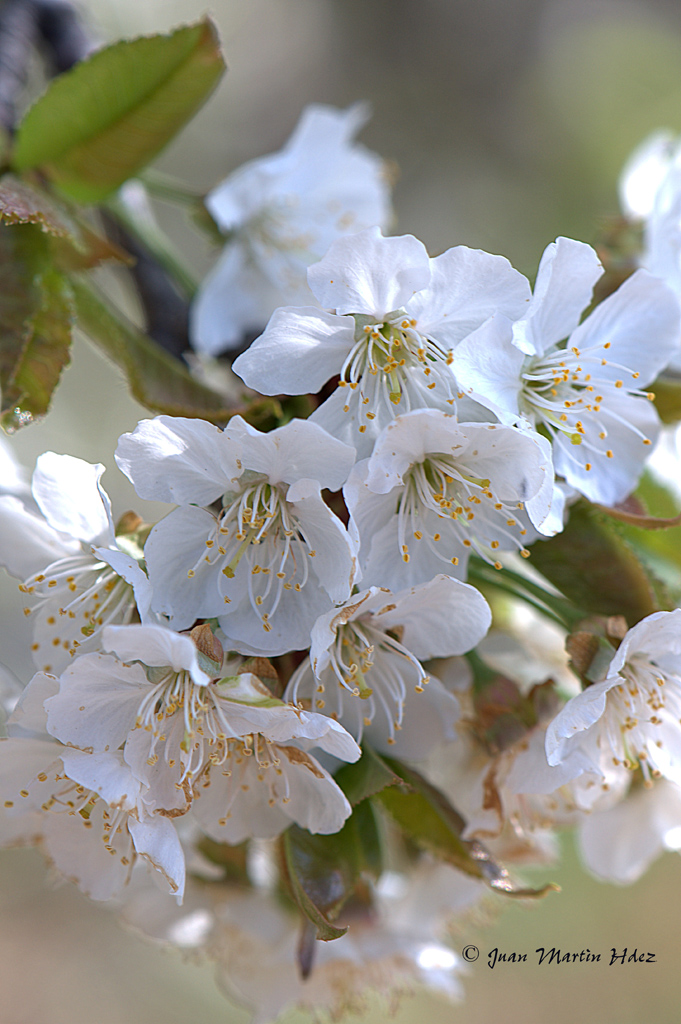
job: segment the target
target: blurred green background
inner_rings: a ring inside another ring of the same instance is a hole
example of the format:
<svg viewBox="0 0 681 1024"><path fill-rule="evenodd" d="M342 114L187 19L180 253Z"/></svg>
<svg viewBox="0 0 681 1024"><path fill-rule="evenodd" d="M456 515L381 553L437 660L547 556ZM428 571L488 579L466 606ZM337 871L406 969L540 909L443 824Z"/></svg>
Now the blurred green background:
<svg viewBox="0 0 681 1024"><path fill-rule="evenodd" d="M281 147L308 101L344 105L368 98L374 114L361 139L396 166L396 231L416 233L433 254L460 243L507 255L521 271L533 274L544 246L560 234L593 241L601 218L617 212L616 179L625 157L647 133L661 126L681 131L681 7L676 0L218 0L209 7L218 22L230 70L216 95L159 161L159 167L206 190L245 160ZM568 840L561 865L535 873L535 881L557 880L564 890L530 906L494 898L481 921L462 924L456 945L477 944L483 953L467 974L465 1004L454 1008L430 996L404 1002L396 1022L503 1021L507 1024L608 1024L678 1024L681 971L680 866L677 855L668 854L635 886L623 889L602 885L583 875ZM209 967L199 969L120 930L112 914L89 903L68 885L51 889L40 856L33 851L8 851L0 856L0 1021L4 1024L182 1024L189 1019L214 1024L248 1019L217 993ZM128 396L120 375L80 342L49 417L12 439L18 456L28 466L47 448L109 465L105 480L118 514L133 505L150 516L111 459L117 438L145 414ZM205 13L198 0L89 0L80 5L92 33L102 41L165 29ZM26 633L15 583L2 586L0 610L8 634L0 658L25 680L29 677ZM485 955L494 947L532 953L538 946L601 952L601 964L500 964L490 972ZM162 206L159 215L200 275L215 255L174 210ZM656 963L607 966L611 946L656 952ZM365 1019L380 1024L392 1018L378 1005Z"/></svg>

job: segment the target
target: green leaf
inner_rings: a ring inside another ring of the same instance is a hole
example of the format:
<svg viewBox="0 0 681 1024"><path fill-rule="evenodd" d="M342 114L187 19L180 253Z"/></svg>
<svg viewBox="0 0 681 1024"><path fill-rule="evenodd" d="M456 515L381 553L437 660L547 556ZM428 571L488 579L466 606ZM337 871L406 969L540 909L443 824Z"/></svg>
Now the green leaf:
<svg viewBox="0 0 681 1024"><path fill-rule="evenodd" d="M11 174L5 174L0 181L0 219L7 224L35 224L45 232L57 237L68 238L75 242L78 235L78 229L68 212L44 190L20 179Z"/></svg>
<svg viewBox="0 0 681 1024"><path fill-rule="evenodd" d="M0 386L2 423L8 429L14 429L45 413L62 370L69 360L72 317L70 290L64 278L50 266L50 239L38 226L31 224L19 224L11 226L0 225Z"/></svg>
<svg viewBox="0 0 681 1024"><path fill-rule="evenodd" d="M334 775L334 780L342 789L351 805L356 806L362 801L377 794L388 786L401 785L401 779L389 768L384 760L370 747L365 744L363 748L362 756L357 762L345 765Z"/></svg>
<svg viewBox="0 0 681 1024"><path fill-rule="evenodd" d="M623 615L630 626L660 608L653 578L621 534L618 525L583 499L572 506L568 522L563 532L548 540L534 542L531 551L531 563L571 601L586 612L602 615Z"/></svg>
<svg viewBox="0 0 681 1024"><path fill-rule="evenodd" d="M93 342L125 372L133 395L140 403L154 412L180 416L199 417L220 425L225 424L234 413L246 411L240 407L228 407L223 398L194 379L180 362L170 356L154 342L132 325L125 322L90 285L74 278L73 285L79 326Z"/></svg>
<svg viewBox="0 0 681 1024"><path fill-rule="evenodd" d="M406 835L422 848L461 871L485 882L496 891L515 897L539 897L558 887L551 883L537 890L518 887L513 884L505 868L496 862L482 844L474 840L461 839L466 823L444 794L413 769L396 760L385 758L386 763L403 781L409 788L387 787L380 792L376 798Z"/></svg>
<svg viewBox="0 0 681 1024"><path fill-rule="evenodd" d="M49 269L41 279L42 305L30 322L31 335L16 368L8 397L12 399L10 408L3 411L2 425L9 430L25 425L46 414L63 370L69 363L74 315L72 290L67 279L55 269Z"/></svg>
<svg viewBox="0 0 681 1024"><path fill-rule="evenodd" d="M316 926L316 938L327 941L342 936L348 929L335 926L333 922L349 899L353 898L365 875L377 878L382 868L381 845L373 810L368 802L363 802L352 814L340 831L331 835L314 835L296 825L291 826L283 836L283 854L285 874L291 894L304 916Z"/></svg>
<svg viewBox="0 0 681 1024"><path fill-rule="evenodd" d="M89 269L111 259L128 264L132 261L130 256L109 240L99 235L73 211L41 187L22 180L11 174L6 174L0 180L0 221L7 225L31 224L37 226L50 237L51 247L55 262L63 270Z"/></svg>
<svg viewBox="0 0 681 1024"><path fill-rule="evenodd" d="M44 95L30 109L18 128L12 166L21 173L37 167L67 195L83 203L98 203L153 159L202 105L214 89L225 68L213 22L206 19L194 25L182 27L169 35L158 35L118 42L101 50L52 81Z"/></svg>

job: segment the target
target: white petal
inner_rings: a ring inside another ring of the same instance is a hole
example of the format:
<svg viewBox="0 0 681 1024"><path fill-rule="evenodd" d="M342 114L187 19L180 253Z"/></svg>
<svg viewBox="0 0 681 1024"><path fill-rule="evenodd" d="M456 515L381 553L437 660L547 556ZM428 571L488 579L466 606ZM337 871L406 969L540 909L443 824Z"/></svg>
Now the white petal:
<svg viewBox="0 0 681 1024"><path fill-rule="evenodd" d="M187 506L173 511L153 527L145 546L145 557L154 595L151 607L157 612L169 616L172 625L178 629L190 628L197 618L207 618L221 614L224 608L224 601L218 590L219 569L204 560L207 552L206 541L215 531L215 517L203 509ZM196 566L193 577L187 574Z"/></svg>
<svg viewBox="0 0 681 1024"><path fill-rule="evenodd" d="M185 869L184 853L177 833L171 821L159 814L140 821L130 817L128 827L137 852L150 862L154 868L162 874L168 883L169 889L180 901L184 895Z"/></svg>
<svg viewBox="0 0 681 1024"><path fill-rule="evenodd" d="M590 304L594 284L604 272L595 250L584 243L560 237L548 246L541 259L531 303L525 318L514 327L514 342L524 353L541 355L548 349L568 336L577 325L585 308Z"/></svg>
<svg viewBox="0 0 681 1024"><path fill-rule="evenodd" d="M42 571L54 562L67 556L81 551L81 545L78 541L57 532L40 516L26 508L20 500L12 496L0 496L0 562L10 574L22 580Z"/></svg>
<svg viewBox="0 0 681 1024"><path fill-rule="evenodd" d="M599 375L609 381L624 380L624 389L645 387L664 369L678 345L680 312L678 299L664 283L643 270L639 270L630 277L611 295L603 301L571 335L570 345L582 349L592 345L604 346L603 356L607 363L599 368ZM630 368L631 373L626 373L622 366ZM639 377L633 378L632 373L639 373Z"/></svg>
<svg viewBox="0 0 681 1024"><path fill-rule="evenodd" d="M99 794L111 808L130 810L134 808L140 795L140 784L134 777L130 769L123 761L120 752L110 753L88 753L81 750L63 749L60 754L66 775L80 785Z"/></svg>
<svg viewBox="0 0 681 1024"><path fill-rule="evenodd" d="M237 416L230 421L225 431L238 442L242 450L242 462L245 469L266 474L273 484L284 483L293 484L302 479L317 481L321 487L338 490L345 481L355 460L355 450L330 435L320 426L307 420L292 420L284 426L265 433L257 430Z"/></svg>
<svg viewBox="0 0 681 1024"><path fill-rule="evenodd" d="M354 320L305 306L276 309L264 333L242 354L233 362L233 370L251 387L263 394L299 394L319 391L325 382L339 372L354 343Z"/></svg>
<svg viewBox="0 0 681 1024"><path fill-rule="evenodd" d="M76 659L61 676L59 693L45 702L48 715L48 731L62 741L80 748L100 751L115 750L123 743L134 726L140 704L149 691L150 685L143 668L139 665L123 665L110 655L88 654Z"/></svg>
<svg viewBox="0 0 681 1024"><path fill-rule="evenodd" d="M190 638L158 625L109 626L103 631L102 644L104 650L113 652L123 661L139 661L148 666L170 666L177 672L185 670L189 671L194 682L200 685L206 685L209 681L208 676L199 668L197 648Z"/></svg>
<svg viewBox="0 0 681 1024"><path fill-rule="evenodd" d="M506 318L498 315L491 318L477 330L459 344L454 353L452 369L460 389L492 411L505 423L515 423L520 415L519 403L522 390L521 374L525 356L512 342L512 323Z"/></svg>
<svg viewBox="0 0 681 1024"><path fill-rule="evenodd" d="M105 833L102 813L106 806L99 800L86 821L78 812L55 812L46 814L44 820L43 841L47 852L57 869L92 899L104 901L116 896L126 885L130 875L132 844L126 828L122 829L121 833L112 835L110 841L105 844L102 837ZM115 851L111 855L107 846Z"/></svg>
<svg viewBox="0 0 681 1024"><path fill-rule="evenodd" d="M195 350L211 356L240 345L248 332L263 329L275 307L291 301L291 296L280 292L258 266L249 261L247 249L237 241L226 245L219 259L202 282L197 295L190 308L190 336ZM309 296L306 304L315 300L307 286L303 270L301 274L302 283Z"/></svg>
<svg viewBox="0 0 681 1024"><path fill-rule="evenodd" d="M491 623L491 611L486 601L476 588L445 575L440 574L429 582L394 595L384 603L387 611L375 613L375 621L385 630L403 627L402 643L421 660L462 654L474 647L486 634Z"/></svg>
<svg viewBox="0 0 681 1024"><path fill-rule="evenodd" d="M109 543L113 542L113 527L110 502L99 481L106 468L100 464L92 465L82 460L66 455L58 455L53 452L46 452L38 458L32 484L33 495L48 522L54 529L87 542Z"/></svg>
<svg viewBox="0 0 681 1024"><path fill-rule="evenodd" d="M431 282L410 300L406 311L418 321L418 332L436 339L444 348L453 347L495 313L515 320L527 314L531 295L528 281L505 258L462 246L457 246L430 260Z"/></svg>
<svg viewBox="0 0 681 1024"><path fill-rule="evenodd" d="M335 309L338 314L351 313L370 314L380 323L387 313L405 307L416 292L428 285L431 273L428 255L422 243L410 235L384 238L379 228L374 227L334 242L322 260L311 266L308 272L309 285L323 308Z"/></svg>
<svg viewBox="0 0 681 1024"><path fill-rule="evenodd" d="M625 214L629 217L643 219L651 214L657 193L669 168L675 141L674 135L668 131L657 131L645 139L634 151L627 160L620 176L619 187L620 203Z"/></svg>
<svg viewBox="0 0 681 1024"><path fill-rule="evenodd" d="M219 428L203 420L175 417L161 416L151 420L142 420L132 433L121 435L116 453L117 464L133 483L141 498L183 504L206 505L219 497L225 490L228 482L242 474L238 464L240 452L233 442L229 443Z"/></svg>
<svg viewBox="0 0 681 1024"><path fill-rule="evenodd" d="M608 690L617 683L617 679L592 685L576 696L569 700L565 706L549 724L546 735L546 754L550 765L557 765L563 760L570 747L569 741L588 728L601 718L605 710Z"/></svg>
<svg viewBox="0 0 681 1024"><path fill-rule="evenodd" d="M665 848L665 837L672 830L681 827L681 792L677 786L658 780L650 790L642 788L633 792L620 803L609 810L589 814L580 830L580 848L585 865L596 877L621 884L629 884L637 880L654 860Z"/></svg>

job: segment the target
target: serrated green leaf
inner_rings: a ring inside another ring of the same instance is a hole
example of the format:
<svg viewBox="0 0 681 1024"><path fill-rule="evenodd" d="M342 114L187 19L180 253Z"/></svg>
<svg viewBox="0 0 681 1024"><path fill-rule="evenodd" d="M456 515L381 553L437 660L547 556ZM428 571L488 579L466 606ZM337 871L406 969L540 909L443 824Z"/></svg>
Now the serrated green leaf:
<svg viewBox="0 0 681 1024"><path fill-rule="evenodd" d="M6 174L0 180L0 221L5 225L34 225L50 236L51 250L58 267L65 271L89 269L111 259L128 264L133 262L131 257L116 245L100 235L75 212L38 185L26 182L11 174Z"/></svg>
<svg viewBox="0 0 681 1024"><path fill-rule="evenodd" d="M572 602L586 612L602 615L623 615L630 626L660 608L653 579L623 536L618 524L585 501L580 501L571 507L569 520L563 532L545 541L537 541L531 548L531 563Z"/></svg>
<svg viewBox="0 0 681 1024"><path fill-rule="evenodd" d="M401 778L408 788L386 787L374 798L384 807L402 831L420 847L461 871L486 883L492 888L509 896L537 898L558 887L551 883L537 890L515 886L504 867L497 863L483 845L475 840L461 839L466 823L444 794L415 770L398 761L386 758L387 765Z"/></svg>
<svg viewBox="0 0 681 1024"><path fill-rule="evenodd" d="M377 794L387 786L401 784L401 779L390 769L382 758L370 747L364 744L361 759L351 764L346 764L335 774L334 779L343 791L350 803L354 807L364 800Z"/></svg>
<svg viewBox="0 0 681 1024"><path fill-rule="evenodd" d="M143 405L154 412L180 416L202 418L223 426L234 413L246 411L239 407L228 407L222 397L194 379L179 361L170 356L154 342L132 325L125 322L89 284L74 279L73 284L78 324L91 341L115 362L125 373L133 395Z"/></svg>
<svg viewBox="0 0 681 1024"><path fill-rule="evenodd" d="M23 426L46 414L64 368L69 364L74 314L72 290L68 281L62 274L53 269L48 269L41 278L42 305L30 322L31 335L23 351L12 378L10 391L11 405L9 409L3 409L3 425L8 431Z"/></svg>
<svg viewBox="0 0 681 1024"><path fill-rule="evenodd" d="M47 237L37 226L28 225L0 226L0 395L2 399L2 411L12 408L20 393L13 385L14 378L33 333L33 321L43 304L42 277L49 265L49 245Z"/></svg>
<svg viewBox="0 0 681 1024"><path fill-rule="evenodd" d="M213 22L206 19L194 25L185 26L168 35L158 35L118 42L101 50L52 81L44 95L30 109L18 128L11 166L21 172L37 167L66 194L83 203L100 202L154 158L202 105L214 89L225 68Z"/></svg>
<svg viewBox="0 0 681 1024"><path fill-rule="evenodd" d="M78 235L78 228L68 212L43 189L22 180L11 174L6 174L0 180L0 218L6 225L19 224L35 224L45 232L57 237L68 238L75 242Z"/></svg>

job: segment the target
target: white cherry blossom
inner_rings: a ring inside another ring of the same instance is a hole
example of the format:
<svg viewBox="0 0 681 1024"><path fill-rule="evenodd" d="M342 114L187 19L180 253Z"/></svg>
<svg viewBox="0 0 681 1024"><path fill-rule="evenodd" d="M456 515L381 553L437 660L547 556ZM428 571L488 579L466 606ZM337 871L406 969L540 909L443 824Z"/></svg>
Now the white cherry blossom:
<svg viewBox="0 0 681 1024"><path fill-rule="evenodd" d="M398 417L377 440L372 457L356 465L343 491L351 516L350 527L361 541L360 560L365 586L386 586L394 590L426 582L441 572L464 579L469 557L473 552L500 568L499 551L514 549L524 555L529 523L524 516L525 510L539 530L549 513L552 471L542 439L498 424L458 423L456 418L435 410L420 410Z"/></svg>
<svg viewBox="0 0 681 1024"><path fill-rule="evenodd" d="M354 596L345 605L321 617L313 628L310 654L292 676L285 696L296 703L301 697L310 699L312 707L339 720L360 743L364 736L375 749L405 758L425 758L438 743L454 738L453 728L459 713L458 701L435 676L428 674L420 662L429 658L459 655L475 646L488 630L492 615L482 595L474 588L442 574L426 584L395 594L384 588L373 587Z"/></svg>
<svg viewBox="0 0 681 1024"><path fill-rule="evenodd" d="M119 751L94 752L78 750L55 741L46 734L45 698L55 693L58 685L56 678L39 672L25 691L8 723L9 739L0 740L0 845L40 842L57 869L93 899L106 900L116 896L128 882L136 861L141 857L161 875L166 891L182 898L184 887L184 857L178 837L168 817L152 813L144 797L143 786L134 776Z"/></svg>
<svg viewBox="0 0 681 1024"><path fill-rule="evenodd" d="M612 505L624 499L635 487L661 423L645 388L669 362L679 334L679 304L667 286L644 271L638 271L579 324L580 316L591 301L592 288L602 271L595 251L585 244L561 237L547 248L540 263L533 299L523 319L514 321L497 314L459 345L452 366L463 391L490 409L504 424L525 420L552 439L555 472L592 501Z"/></svg>
<svg viewBox="0 0 681 1024"><path fill-rule="evenodd" d="M587 869L599 879L623 885L637 881L657 857L667 850L681 850L681 787L665 779L658 779L651 786L640 785L640 780L636 781L625 798L613 806L603 810L596 810L585 819L578 831L579 847L582 859Z"/></svg>
<svg viewBox="0 0 681 1024"><path fill-rule="evenodd" d="M597 749L591 757L597 770L601 759L632 769L641 768L645 780L659 775L677 784L681 781L681 609L669 612L656 612L642 620L627 632L611 662L604 679L591 685L569 701L547 728L546 751L550 765L560 765L578 749Z"/></svg>
<svg viewBox="0 0 681 1024"><path fill-rule="evenodd" d="M315 832L337 832L351 810L337 785L307 750L315 746L343 760L357 760L360 748L337 722L275 699L263 683L250 673L223 677L222 652L206 624L192 632L202 650L189 636L177 634L161 626L108 627L103 636L104 647L113 653L78 657L59 679L59 692L45 701L48 732L66 744L97 753L123 749L123 757L144 790L145 803L152 810L180 816L191 808L204 831L216 839L233 843L250 836L269 837L280 833L292 820Z"/></svg>
<svg viewBox="0 0 681 1024"><path fill-rule="evenodd" d="M423 244L411 235L384 238L377 227L335 242L323 259L308 270L308 281L323 310L306 307L277 309L264 333L234 362L234 369L249 386L265 394L297 394L317 391L330 379L340 373L338 388L313 414L312 419L334 435L357 448L359 458L369 455L375 437L398 415L414 409L433 407L449 412L455 412L458 390L450 367L454 347L496 311L514 319L524 314L530 297L529 285L504 258L458 246L431 260ZM458 415L471 419L486 419L484 412L466 400Z"/></svg>
<svg viewBox="0 0 681 1024"><path fill-rule="evenodd" d="M358 103L344 111L320 105L307 106L291 138L279 153L253 160L233 173L206 197L206 205L227 241L219 260L204 281L192 310L191 329L194 346L201 352L214 354L241 343L247 331L261 329L277 306L292 304L310 305L314 300L306 281L307 266L321 258L335 239L377 224L387 229L391 218L389 187L383 160L352 140L368 119L367 106Z"/></svg>
<svg viewBox="0 0 681 1024"><path fill-rule="evenodd" d="M620 197L623 209L630 218L643 221L643 247L638 260L640 266L665 282L673 291L677 299L681 300L681 141L671 132L660 131L653 134L634 152L625 166L620 181ZM681 334L668 362L669 367L677 372L681 372Z"/></svg>
<svg viewBox="0 0 681 1024"><path fill-rule="evenodd" d="M167 615L175 628L187 628L198 618L217 617L234 650L247 654L276 654L308 646L310 629L320 612L349 597L356 571L354 548L343 525L321 498L321 488L339 489L354 462L354 451L311 422L295 420L264 435L236 416L223 431L201 420L162 417L140 423L132 434L122 435L115 458L134 484L140 496L181 504L152 529L144 550L154 594L152 608ZM199 508L218 502L220 508Z"/></svg>
<svg viewBox="0 0 681 1024"><path fill-rule="evenodd" d="M34 622L32 653L37 666L46 671L60 671L77 651L96 650L103 625L130 621L137 612L145 622L150 616L151 587L139 564L143 554L133 535L115 531L109 498L99 482L105 466L92 465L70 456L47 452L38 458L31 491L39 513L13 496L0 497L0 560L10 573L23 581L19 588L27 601L23 612Z"/></svg>

